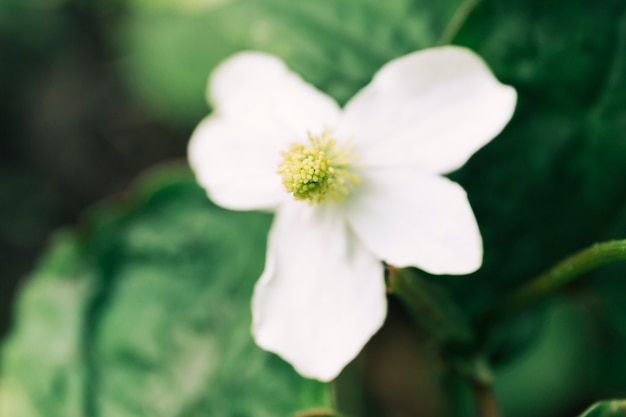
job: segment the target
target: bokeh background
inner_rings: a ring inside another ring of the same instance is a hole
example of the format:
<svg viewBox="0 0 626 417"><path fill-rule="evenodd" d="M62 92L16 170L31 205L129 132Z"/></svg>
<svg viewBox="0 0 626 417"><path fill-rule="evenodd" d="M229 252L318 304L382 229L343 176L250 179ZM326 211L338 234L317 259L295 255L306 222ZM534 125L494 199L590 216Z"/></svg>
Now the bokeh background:
<svg viewBox="0 0 626 417"><path fill-rule="evenodd" d="M184 155L192 129L210 110L205 101L206 78L215 65L234 52L252 48L277 54L306 79L344 104L390 58L446 42L470 47L482 55L499 79L517 88L520 100L514 117L503 133L450 177L466 187L485 240L485 266L470 278L426 277L456 304L468 320L558 260L595 242L626 237L626 6L623 1L455 0L179 0L0 0L0 341L4 342L0 365L0 397L22 416L282 415L327 401L321 385L303 382L277 358L257 352L248 339L248 296L262 263L268 215L225 213L210 205L185 168ZM496 394L507 416L575 416L597 399L626 397L626 269L618 265L595 272L494 330L489 339L487 355L496 373ZM413 332L401 307L392 302L392 317L384 330L342 379L338 392L353 415L440 415L471 416L474 410L468 387L434 369L423 332ZM206 357L221 365L207 365Z"/></svg>
<svg viewBox="0 0 626 417"><path fill-rule="evenodd" d="M8 326L13 297L20 281L31 269L45 247L52 232L58 228L77 224L81 211L97 200L123 190L143 169L169 157L183 156L193 123L177 124L156 114L132 86L124 66L130 53L119 46L125 42L120 33L128 16L129 5L124 2L32 1L27 2L3 0L0 6L0 81L2 101L0 129L0 295L0 333L4 335ZM197 101L202 103L202 90L197 90Z"/></svg>

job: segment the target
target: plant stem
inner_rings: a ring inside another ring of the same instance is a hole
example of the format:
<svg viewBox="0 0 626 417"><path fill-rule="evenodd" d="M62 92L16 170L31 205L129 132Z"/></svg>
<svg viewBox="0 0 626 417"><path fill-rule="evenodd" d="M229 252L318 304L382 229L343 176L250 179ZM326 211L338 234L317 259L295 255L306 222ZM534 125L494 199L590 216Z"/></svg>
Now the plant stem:
<svg viewBox="0 0 626 417"><path fill-rule="evenodd" d="M426 331L431 337L440 342L452 340L463 342L469 342L474 339L469 325L455 312L450 300L447 299L414 271L406 268L398 269L388 266L388 289L402 302L412 319Z"/></svg>
<svg viewBox="0 0 626 417"><path fill-rule="evenodd" d="M479 417L499 417L501 416L498 405L492 391L490 386L476 383L472 384L473 393L476 401L476 405Z"/></svg>
<svg viewBox="0 0 626 417"><path fill-rule="evenodd" d="M572 282L590 270L619 261L626 261L626 239L595 244L569 257L557 264L487 310L476 322L476 328L481 335L496 324L516 314L539 300Z"/></svg>
<svg viewBox="0 0 626 417"><path fill-rule="evenodd" d="M445 45L452 42L472 11L478 4L480 0L465 0L456 11L449 22L444 29L436 44L437 45Z"/></svg>

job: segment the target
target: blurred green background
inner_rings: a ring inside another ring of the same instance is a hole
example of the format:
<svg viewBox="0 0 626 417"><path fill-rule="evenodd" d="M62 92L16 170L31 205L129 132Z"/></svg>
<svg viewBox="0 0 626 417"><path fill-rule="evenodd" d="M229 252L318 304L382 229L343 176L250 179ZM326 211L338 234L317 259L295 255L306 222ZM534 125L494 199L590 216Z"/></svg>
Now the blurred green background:
<svg viewBox="0 0 626 417"><path fill-rule="evenodd" d="M110 0L0 0L0 338L4 341L0 366L0 411L8 416L108 416L287 415L302 408L329 405L330 388L338 395L341 406L356 416L474 415L469 388L437 367L422 331L415 333L402 308L392 300L392 312L385 328L332 388L302 380L277 358L257 350L249 338L249 295L262 266L268 215L227 213L210 205L181 161L139 176L145 169L185 155L186 143L195 125L209 110L205 102L206 78L214 66L236 50L255 49L277 54L306 79L344 103L388 60L415 50L450 42L472 48L484 57L499 79L518 89L519 101L515 116L503 133L450 177L466 187L485 240L484 268L470 277L425 277L447 295L470 320L522 283L569 254L595 242L626 237L626 6L623 0L577 1L553 0L467 1L385 0ZM575 416L596 400L626 395L626 268L617 264L594 272L556 296L505 323L489 335L487 354L495 367L495 392L506 416Z"/></svg>
<svg viewBox="0 0 626 417"><path fill-rule="evenodd" d="M184 155L186 141L193 124L177 125L154 114L144 100L138 98L124 76L123 63L127 55L116 46L116 37L129 8L122 2L38 1L19 1L3 0L0 4L0 89L2 98L0 116L0 226L1 309L0 334L6 333L12 296L19 280L31 269L53 230L62 225L76 224L82 210L103 197L122 190L141 170L168 157Z"/></svg>

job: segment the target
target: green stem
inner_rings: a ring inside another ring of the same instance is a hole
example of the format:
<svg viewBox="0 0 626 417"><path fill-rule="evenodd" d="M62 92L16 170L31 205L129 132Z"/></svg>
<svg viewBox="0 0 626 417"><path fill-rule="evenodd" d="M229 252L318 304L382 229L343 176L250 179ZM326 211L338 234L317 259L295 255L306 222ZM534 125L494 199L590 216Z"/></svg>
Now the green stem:
<svg viewBox="0 0 626 417"><path fill-rule="evenodd" d="M501 413L500 413L498 404L489 385L475 384L472 385L474 397L476 402L476 406L480 417L500 417Z"/></svg>
<svg viewBox="0 0 626 417"><path fill-rule="evenodd" d="M442 294L438 293L430 284L411 269L399 269L388 267L389 278L388 283L388 288L404 305L414 322L418 324L430 335L436 340L440 342L448 341L469 342L474 338L468 325L454 310L449 301L443 298Z"/></svg>
<svg viewBox="0 0 626 417"><path fill-rule="evenodd" d="M539 300L572 282L586 273L598 267L621 261L626 261L626 239L595 244L567 258L534 279L509 296L504 298L494 306L486 311L477 321L476 327L481 335L496 324L518 313Z"/></svg>
<svg viewBox="0 0 626 417"><path fill-rule="evenodd" d="M447 25L444 29L436 44L437 45L445 45L451 43L467 19L470 14L478 4L480 0L465 0L456 11Z"/></svg>

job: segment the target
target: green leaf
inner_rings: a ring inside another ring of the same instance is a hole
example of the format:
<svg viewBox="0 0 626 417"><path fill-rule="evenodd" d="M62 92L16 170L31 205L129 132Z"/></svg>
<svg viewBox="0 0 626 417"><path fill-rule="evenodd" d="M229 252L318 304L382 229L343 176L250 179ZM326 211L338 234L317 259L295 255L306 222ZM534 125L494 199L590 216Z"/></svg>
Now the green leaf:
<svg viewBox="0 0 626 417"><path fill-rule="evenodd" d="M23 290L15 313L16 325L2 349L0 388L3 397L7 395L7 417L20 416L62 416L75 417L82 416L82 403L87 383L85 363L82 359L82 344L81 331L86 325L85 313L94 296L97 272L90 263L89 257L78 243L76 238L69 234L61 234L54 239L54 243L31 276L28 284Z"/></svg>
<svg viewBox="0 0 626 417"><path fill-rule="evenodd" d="M597 349L593 342L593 330L590 325L586 312L574 303L562 301L548 305L546 313L546 320L542 322L541 328L537 335L536 342L528 346L516 360L495 369L495 375L493 388L497 398L503 409L503 415L513 417L549 417L563 414L570 406L593 393L590 389L590 381L596 362Z"/></svg>
<svg viewBox="0 0 626 417"><path fill-rule="evenodd" d="M484 241L484 264L471 280L445 279L439 281L454 290L462 309L478 314L522 284L568 255L600 241L625 238L626 195L622 181L626 174L624 136L626 82L626 4L620 1L604 0L598 3L513 0L509 2L482 1L470 16L453 42L473 48L485 59L498 78L517 89L519 98L514 118L500 135L471 158L467 165L450 176L464 186L476 215ZM518 328L517 323L539 325L542 305L527 314L529 319L505 326L509 335L501 338L504 345L521 335L535 333L529 329ZM611 268L597 273L616 281L620 279ZM492 346L497 351L521 352L521 350Z"/></svg>
<svg viewBox="0 0 626 417"><path fill-rule="evenodd" d="M1 396L12 404L6 417L55 416L176 416L189 417L203 415L238 416L263 416L290 415L300 410L316 408L332 409L329 385L301 378L288 364L256 347L250 334L251 314L249 305L254 283L262 271L269 218L267 214L230 212L213 207L186 168L170 168L150 174L134 191L134 197L100 206L91 212L79 233L66 233L58 237L24 289L16 313L16 323L2 350ZM20 410L30 408L34 411L24 415Z"/></svg>
<svg viewBox="0 0 626 417"><path fill-rule="evenodd" d="M163 2L149 3L143 0L135 0L135 13L128 19L124 32L119 38L118 47L127 58L123 66L130 86L164 117L184 123L194 124L207 113L204 95L208 73L221 61L233 53L243 50L259 50L272 53L282 58L298 73L306 79L343 103L369 81L371 77L384 63L397 56L436 44L462 0L430 1L390 0L383 2L372 0L323 0L309 1L273 0L235 0L194 2L198 7L189 8L186 1L176 6L165 7Z"/></svg>
<svg viewBox="0 0 626 417"><path fill-rule="evenodd" d="M624 109L623 102L626 91L626 74L624 60L626 56L626 6L622 1L606 0L591 5L584 2L549 2L514 0L505 4L493 1L481 2L454 41L472 48L484 57L499 78L517 89L519 98L515 116L502 134L475 155L463 169L452 176L465 186L478 219L485 242L485 263L473 285L480 298L463 297L477 310L491 297L495 297L537 274L564 257L596 242L620 238L611 232L616 223L615 214L626 208L626 198L621 181L626 169L622 162L626 152L623 137Z"/></svg>
<svg viewBox="0 0 626 417"><path fill-rule="evenodd" d="M621 417L626 416L626 400L612 400L610 401L605 401L599 402L595 404L585 411L580 417Z"/></svg>

